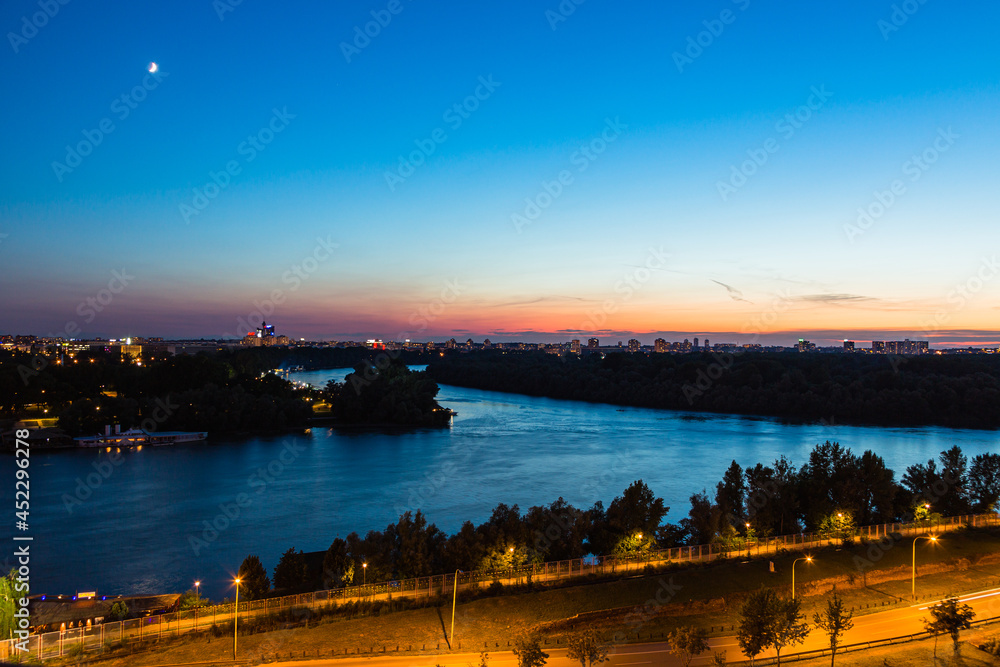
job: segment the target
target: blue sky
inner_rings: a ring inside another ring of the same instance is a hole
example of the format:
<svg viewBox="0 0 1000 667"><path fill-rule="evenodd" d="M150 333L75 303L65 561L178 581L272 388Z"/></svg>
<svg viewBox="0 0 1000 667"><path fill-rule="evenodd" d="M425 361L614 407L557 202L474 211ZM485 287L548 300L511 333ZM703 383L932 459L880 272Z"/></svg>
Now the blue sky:
<svg viewBox="0 0 1000 667"><path fill-rule="evenodd" d="M994 271L998 86L997 5L855 2L818 6L740 0L703 3L422 3L417 1L302 4L278 7L261 2L81 3L43 5L15 0L0 8L0 78L7 93L0 115L6 158L0 164L0 255L4 267L1 333L59 333L75 322L84 335L231 336L260 312L290 336L331 339L382 337L562 340L598 334L607 338L709 335L719 342L914 336L945 344L997 340L998 282ZM104 294L116 270L131 277L122 290ZM108 302L87 322L87 298ZM68 148L91 151L69 170ZM400 171L400 158L422 164ZM877 214L859 223L859 208Z"/></svg>

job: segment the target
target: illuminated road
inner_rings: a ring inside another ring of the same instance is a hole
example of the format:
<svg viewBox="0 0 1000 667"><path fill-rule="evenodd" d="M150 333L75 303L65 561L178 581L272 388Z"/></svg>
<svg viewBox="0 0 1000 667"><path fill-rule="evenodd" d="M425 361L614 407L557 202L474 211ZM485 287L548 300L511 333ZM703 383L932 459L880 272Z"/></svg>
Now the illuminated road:
<svg viewBox="0 0 1000 667"><path fill-rule="evenodd" d="M854 626L841 641L841 645L875 641L923 632L923 620L929 616L928 607L933 602L926 602L907 607L855 617ZM284 667L348 667L354 665L364 665L370 667L431 667L438 665L461 667L478 664L479 653L461 653L419 656L379 657L356 657L272 663ZM660 643L620 645L604 664L614 667L625 667L629 665L684 665L680 659L670 654L668 645ZM970 605L976 613L976 620L1000 616L1000 589L991 589L961 596L960 600ZM730 661L744 659L734 636L715 637L710 640L710 651L695 659L691 664L702 665L712 662L712 652L725 651ZM806 641L792 649L786 648L783 654L828 648L828 639L822 631L813 629ZM557 667L576 667L580 662L568 659L564 648L545 650L550 655L547 664ZM490 652L490 666L516 667L516 659L509 650ZM774 653L770 651L757 657L771 657Z"/></svg>

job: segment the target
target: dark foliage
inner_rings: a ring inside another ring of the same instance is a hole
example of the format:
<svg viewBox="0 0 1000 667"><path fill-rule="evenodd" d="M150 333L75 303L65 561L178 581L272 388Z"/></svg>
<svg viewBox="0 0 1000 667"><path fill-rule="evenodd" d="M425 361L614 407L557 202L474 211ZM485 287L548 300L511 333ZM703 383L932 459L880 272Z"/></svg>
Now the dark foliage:
<svg viewBox="0 0 1000 667"><path fill-rule="evenodd" d="M885 355L772 353L719 354L618 354L557 357L541 353L485 352L474 355L455 355L433 361L427 371L440 383L555 398L654 408L773 416L794 420L863 423L886 425L938 425L969 428L1000 428L1000 412L993 408L1000 399L1000 355L889 357Z"/></svg>
<svg viewBox="0 0 1000 667"><path fill-rule="evenodd" d="M431 426L446 426L452 417L450 411L442 408L434 399L440 388L425 372L413 372L400 360L389 360L380 367L368 361L357 363L354 372L348 375L343 383L332 381L328 383L326 394L331 406L331 413L341 421L351 423L392 424Z"/></svg>

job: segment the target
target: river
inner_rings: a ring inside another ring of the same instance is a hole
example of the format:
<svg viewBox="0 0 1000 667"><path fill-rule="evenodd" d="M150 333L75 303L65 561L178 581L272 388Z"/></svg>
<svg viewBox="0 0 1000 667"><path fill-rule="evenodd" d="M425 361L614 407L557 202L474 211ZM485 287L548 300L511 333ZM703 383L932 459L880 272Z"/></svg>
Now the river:
<svg viewBox="0 0 1000 667"><path fill-rule="evenodd" d="M420 509L445 532L452 533L466 520L482 522L500 501L525 508L561 497L583 509L602 499L606 505L636 479L643 479L671 508L666 520L675 523L687 514L690 494L714 487L733 458L743 466L772 461L783 454L801 466L814 444L833 439L859 453L869 448L884 457L899 479L907 466L930 458L957 443L969 457L997 449L998 433L933 427L899 428L788 424L773 419L624 408L442 386L438 402L458 412L450 429L315 428L290 434L232 438L212 436L204 443L112 453L91 450L35 451L31 460L31 593L64 594L97 589L100 595L184 591L201 579L203 594L219 599L232 592L228 584L245 555L257 553L270 573L285 549L325 550L336 536L384 528L407 509ZM292 374L292 378L321 386L331 377L343 378L343 369ZM14 561L6 555L5 572Z"/></svg>

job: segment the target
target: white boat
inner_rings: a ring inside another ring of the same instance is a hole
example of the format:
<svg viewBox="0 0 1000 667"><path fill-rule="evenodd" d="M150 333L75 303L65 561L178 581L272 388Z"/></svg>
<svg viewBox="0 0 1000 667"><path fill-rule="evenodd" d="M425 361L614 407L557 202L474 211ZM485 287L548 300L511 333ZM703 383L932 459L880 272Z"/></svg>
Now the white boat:
<svg viewBox="0 0 1000 667"><path fill-rule="evenodd" d="M182 432L178 431L148 432L142 429L133 428L123 432L116 426L112 434L110 426L105 427L105 434L73 438L79 447L136 447L144 445L158 446L201 441L207 438L208 432Z"/></svg>

